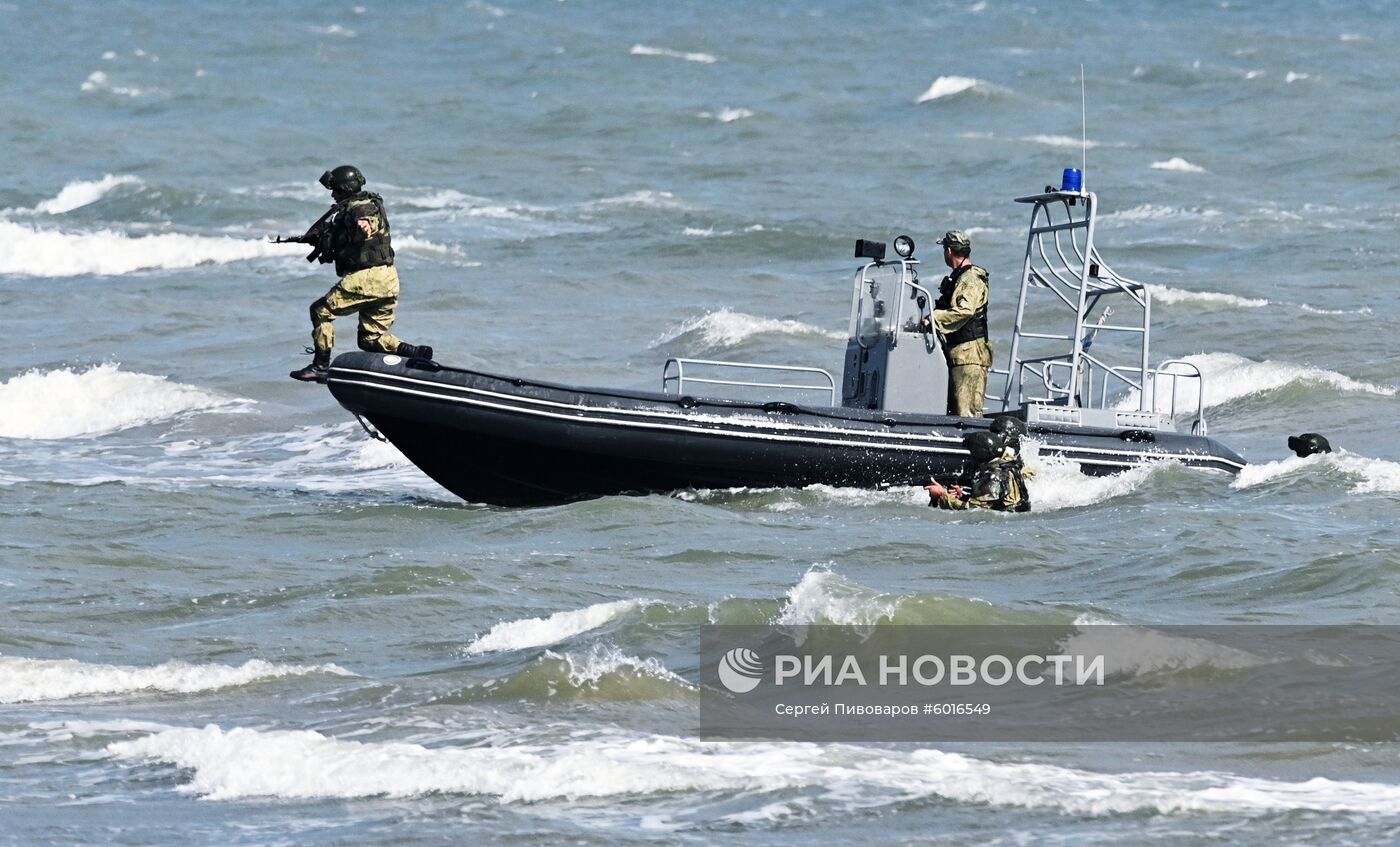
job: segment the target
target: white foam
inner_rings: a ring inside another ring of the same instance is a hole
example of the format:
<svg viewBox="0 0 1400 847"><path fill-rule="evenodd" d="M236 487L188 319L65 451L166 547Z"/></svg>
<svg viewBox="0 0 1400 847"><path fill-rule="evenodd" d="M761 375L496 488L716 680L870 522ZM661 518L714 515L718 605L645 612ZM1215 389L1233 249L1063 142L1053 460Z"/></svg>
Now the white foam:
<svg viewBox="0 0 1400 847"><path fill-rule="evenodd" d="M1285 75L1285 82L1290 84L1297 81L1306 80L1310 78L1310 74L1290 71Z"/></svg>
<svg viewBox="0 0 1400 847"><path fill-rule="evenodd" d="M585 210L594 207L625 206L653 209L673 209L682 208L683 204L679 202L671 192L652 190L640 190L622 195L603 198L583 205Z"/></svg>
<svg viewBox="0 0 1400 847"><path fill-rule="evenodd" d="M932 799L968 804L1041 809L1082 816L1207 813L1250 816L1305 811L1393 816L1400 805L1400 785L1321 779L1293 782L1246 777L1220 772L1137 772L1103 773L1030 762L1000 763L932 749L896 749L798 743L703 742L671 736L618 734L574 738L558 744L430 748L414 743L345 741L310 731L265 731L213 726L173 729L107 745L109 755L130 762L162 761L190 771L190 780L178 790L222 801L253 798L332 799L460 794L492 796L504 803L717 792L820 791L825 807L854 809Z"/></svg>
<svg viewBox="0 0 1400 847"><path fill-rule="evenodd" d="M710 54L694 52L685 52L664 48L653 47L637 44L630 49L630 55L643 56L654 56L674 58L679 58L691 62L710 64L718 61L717 57Z"/></svg>
<svg viewBox="0 0 1400 847"><path fill-rule="evenodd" d="M32 210L37 213L55 215L68 212L96 202L118 187L129 185L141 185L143 181L132 175L108 175L97 181L72 181L65 185L55 197L41 202Z"/></svg>
<svg viewBox="0 0 1400 847"><path fill-rule="evenodd" d="M652 342L653 347L673 342L689 334L698 334L702 348L709 349L732 347L758 335L778 335L815 336L836 340L844 340L844 333L824 329L795 320L762 318L725 308L688 319Z"/></svg>
<svg viewBox="0 0 1400 847"><path fill-rule="evenodd" d="M358 35L354 30L346 28L339 24L332 24L324 27L310 27L310 31L319 34L336 36L346 38L354 38Z"/></svg>
<svg viewBox="0 0 1400 847"><path fill-rule="evenodd" d="M1343 451L1329 454L1318 454L1306 457L1291 456L1281 460L1247 465L1232 482L1232 487L1239 489L1252 488L1283 477L1315 473L1324 470L1336 471L1357 480L1351 491L1358 494L1373 493L1400 493L1400 463L1379 459L1372 459Z"/></svg>
<svg viewBox="0 0 1400 847"><path fill-rule="evenodd" d="M1093 149L1099 146L1098 142L1077 137L1058 135L1034 135L1021 138L1022 141L1044 145L1056 148L1081 149L1081 145L1084 149Z"/></svg>
<svg viewBox="0 0 1400 847"><path fill-rule="evenodd" d="M1193 208L1189 209L1161 206L1153 204L1144 204L1129 209L1104 215L1100 218L1101 222L1118 224L1180 219L1189 220L1206 220L1218 217L1223 213L1218 210Z"/></svg>
<svg viewBox="0 0 1400 847"><path fill-rule="evenodd" d="M730 123L747 118L752 117L755 113L749 109L743 108L725 108L716 113L702 112L697 114L697 116L705 119L713 119L722 123Z"/></svg>
<svg viewBox="0 0 1400 847"><path fill-rule="evenodd" d="M275 245L262 241L171 233L143 236L132 236L110 230L87 232L66 232L54 229L40 229L0 219L0 242L7 246L0 254L0 274L14 274L39 277L61 277L91 274L117 275L146 270L187 268L209 264L219 264L265 257L291 257L304 250L304 245Z"/></svg>
<svg viewBox="0 0 1400 847"><path fill-rule="evenodd" d="M1206 169L1179 157L1172 157L1170 159L1151 163L1150 167L1155 169L1187 173L1204 173Z"/></svg>
<svg viewBox="0 0 1400 847"><path fill-rule="evenodd" d="M101 434L155 422L198 411L245 411L252 402L169 381L166 377L121 371L118 364L103 364L80 372L67 368L50 371L30 371L0 383L0 438L57 439Z"/></svg>
<svg viewBox="0 0 1400 847"><path fill-rule="evenodd" d="M828 624L850 626L871 626L891 621L897 611L901 598L897 595L880 594L829 571L811 569L788 592L784 605L773 622L778 625Z"/></svg>
<svg viewBox="0 0 1400 847"><path fill-rule="evenodd" d="M915 103L919 104L954 96L976 88L980 83L978 79L959 76L940 76L916 99Z"/></svg>
<svg viewBox="0 0 1400 847"><path fill-rule="evenodd" d="M102 71L93 71L80 86L82 91L91 92L105 92L135 98L151 93L156 93L155 90L146 90L129 86L113 85L108 75Z"/></svg>
<svg viewBox="0 0 1400 847"><path fill-rule="evenodd" d="M1258 362L1230 353L1206 353L1186 356L1184 360L1199 367L1205 378L1205 407L1212 407L1247 396L1275 390L1294 383L1320 384L1343 391L1390 397L1396 396L1397 388L1359 381L1337 372L1314 367L1283 362L1266 361ZM1183 386L1190 381L1182 380Z"/></svg>
<svg viewBox="0 0 1400 847"><path fill-rule="evenodd" d="M1035 513L1091 505L1129 494L1138 489L1155 474L1163 471L1168 466L1164 464L1144 464L1116 474L1104 476L1089 476L1082 473L1077 462L1065 458L1039 455L1040 445L1032 439L1024 439L1022 449L1027 468L1032 472L1026 482Z"/></svg>
<svg viewBox="0 0 1400 847"><path fill-rule="evenodd" d="M1299 307L1302 311L1314 314L1327 315L1344 315L1348 314L1363 315L1368 315L1373 314L1373 310L1369 307L1361 307L1357 309L1328 309L1316 307L1303 303Z"/></svg>
<svg viewBox="0 0 1400 847"><path fill-rule="evenodd" d="M621 673L628 673L635 676L645 676L666 681L693 690L694 685L665 667L659 659L652 657L644 659L624 654L615 646L596 647L586 654L581 655L571 654L560 655L546 651L545 659L565 662L568 667L569 683L575 688L594 687L606 677Z"/></svg>
<svg viewBox="0 0 1400 847"><path fill-rule="evenodd" d="M196 693L249 684L264 679L320 673L351 675L348 671L330 664L312 666L277 664L257 659L250 660L239 666L212 664L197 665L174 661L155 666L143 667L83 663L75 660L52 660L0 657L0 703L51 701L83 696L128 694L146 691L169 693Z"/></svg>
<svg viewBox="0 0 1400 847"><path fill-rule="evenodd" d="M548 616L509 621L496 624L490 630L467 645L464 652L471 654L511 650L519 650L551 645L603 626L628 612L656 601L643 599L629 599L595 604L582 609L558 612Z"/></svg>
<svg viewBox="0 0 1400 847"><path fill-rule="evenodd" d="M1215 643L1205 639L1179 636L1141 627L1116 625L1110 627L1101 625L1090 626L1082 619L1076 621L1076 626L1084 627L1061 643L1061 654L1068 655L1104 656L1104 673L1132 676L1160 673L1175 673L1199 669L1234 670L1258 667L1275 661L1232 647Z"/></svg>
<svg viewBox="0 0 1400 847"><path fill-rule="evenodd" d="M1149 283L1147 287L1155 302L1169 305L1181 303L1216 304L1244 308L1257 308L1270 305L1270 301L1266 299L1250 298L1219 292L1202 292L1177 289Z"/></svg>

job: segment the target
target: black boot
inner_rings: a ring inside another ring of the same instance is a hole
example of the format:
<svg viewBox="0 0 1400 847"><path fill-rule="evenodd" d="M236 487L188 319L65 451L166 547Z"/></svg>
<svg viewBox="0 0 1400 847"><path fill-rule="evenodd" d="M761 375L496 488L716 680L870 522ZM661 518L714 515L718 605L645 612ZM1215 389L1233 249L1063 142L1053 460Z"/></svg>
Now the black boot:
<svg viewBox="0 0 1400 847"><path fill-rule="evenodd" d="M401 342L395 352L402 357L409 359L417 359L432 360L434 353L433 348L428 345L413 345Z"/></svg>
<svg viewBox="0 0 1400 847"><path fill-rule="evenodd" d="M330 350L315 350L311 363L303 369L291 372L288 376L299 381L325 383L328 375L330 360Z"/></svg>

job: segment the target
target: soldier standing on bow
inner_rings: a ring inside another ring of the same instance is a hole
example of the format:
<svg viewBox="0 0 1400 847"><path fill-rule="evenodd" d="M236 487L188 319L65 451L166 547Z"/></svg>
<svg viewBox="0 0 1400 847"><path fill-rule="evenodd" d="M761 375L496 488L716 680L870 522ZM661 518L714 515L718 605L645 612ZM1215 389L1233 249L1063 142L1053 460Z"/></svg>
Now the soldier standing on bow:
<svg viewBox="0 0 1400 847"><path fill-rule="evenodd" d="M431 346L407 344L389 333L399 293L399 279L395 267L389 224L381 196L363 190L366 181L359 169L349 164L324 172L319 183L331 191L335 205L302 237L290 240L317 245L308 259L327 263L334 262L339 281L310 307L314 358L308 366L289 374L294 380L324 382L328 373L334 339L333 320L338 316L359 314L358 345L361 350L397 354L406 357L432 359L433 353Z"/></svg>

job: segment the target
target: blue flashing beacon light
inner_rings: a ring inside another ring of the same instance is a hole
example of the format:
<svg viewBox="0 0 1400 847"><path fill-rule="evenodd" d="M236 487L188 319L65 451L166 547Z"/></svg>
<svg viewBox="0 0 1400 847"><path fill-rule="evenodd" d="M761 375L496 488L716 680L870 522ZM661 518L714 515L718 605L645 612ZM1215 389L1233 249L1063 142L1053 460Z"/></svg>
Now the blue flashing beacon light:
<svg viewBox="0 0 1400 847"><path fill-rule="evenodd" d="M1061 189L1064 192L1080 193L1082 188L1082 172L1079 168L1064 168Z"/></svg>

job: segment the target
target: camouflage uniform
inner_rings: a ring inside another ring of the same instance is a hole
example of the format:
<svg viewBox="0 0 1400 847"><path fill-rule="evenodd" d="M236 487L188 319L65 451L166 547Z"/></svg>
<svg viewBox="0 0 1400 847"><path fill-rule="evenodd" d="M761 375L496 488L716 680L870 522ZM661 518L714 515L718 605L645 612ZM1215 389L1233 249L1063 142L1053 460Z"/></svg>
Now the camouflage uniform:
<svg viewBox="0 0 1400 847"><path fill-rule="evenodd" d="M999 457L983 463L974 472L972 483L961 498L948 491L940 495L932 495L930 505L941 509L959 510L978 508L999 511L1026 512L1030 510L1030 500L1024 479L1032 473L1025 469L1022 460L1014 451L1008 450Z"/></svg>
<svg viewBox="0 0 1400 847"><path fill-rule="evenodd" d="M982 417L989 369L992 362L992 349L984 333L989 291L987 271L972 264L955 270L949 277L952 289L945 306L935 309L932 314L933 325L941 336L952 339L971 322L981 322L983 336L953 343L945 351L949 367L948 414L966 417Z"/></svg>
<svg viewBox="0 0 1400 847"><path fill-rule="evenodd" d="M323 235L323 261L334 260L341 279L325 295L310 306L313 343L316 351L330 351L334 343L333 319L359 312L358 344L361 350L394 353L402 342L388 331L394 322L399 289L399 278L393 263L394 254L389 242L389 227L381 197L368 192L361 192L342 202L343 207L331 218ZM368 223L368 235L359 225L360 220Z"/></svg>

